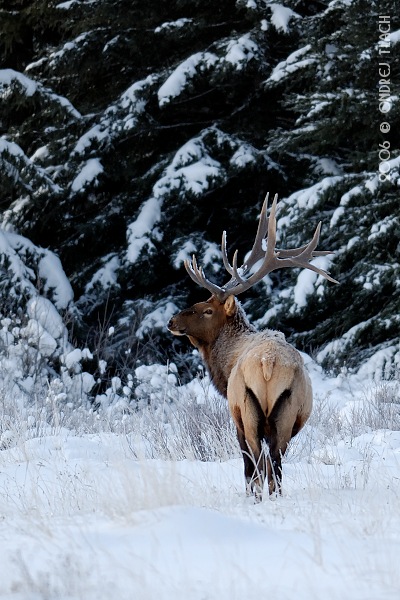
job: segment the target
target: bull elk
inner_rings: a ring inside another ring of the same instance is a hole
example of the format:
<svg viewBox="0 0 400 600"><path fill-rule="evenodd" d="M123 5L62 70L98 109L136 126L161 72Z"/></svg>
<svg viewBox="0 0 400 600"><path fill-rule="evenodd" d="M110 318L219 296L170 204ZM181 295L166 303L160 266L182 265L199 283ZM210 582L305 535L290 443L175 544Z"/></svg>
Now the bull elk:
<svg viewBox="0 0 400 600"><path fill-rule="evenodd" d="M297 434L310 416L312 405L312 390L310 380L299 352L285 340L284 334L278 331L267 330L259 332L249 323L244 311L236 297L253 286L271 272L282 267L299 267L312 270L332 282L337 283L328 273L309 262L314 257L332 253L327 251L315 251L319 239L321 222L317 227L312 240L304 246L292 249L276 250L276 195L268 219L267 214L268 194L262 208L255 240L250 253L242 266L238 268L238 253L236 249L231 265L227 256L225 231L222 237L222 256L224 265L231 278L226 284L221 287L211 282L197 264L195 256L189 261L185 261L185 267L192 280L213 294L207 301L197 303L172 317L167 325L170 332L178 336L186 336L199 351L217 390L227 398L231 415L236 426L238 439L243 456L247 495L254 494L256 501L261 501L265 478L267 479L269 494L281 491L281 461L291 438ZM251 271L258 261L262 261L256 270ZM264 446L264 442L268 446L269 456Z"/></svg>

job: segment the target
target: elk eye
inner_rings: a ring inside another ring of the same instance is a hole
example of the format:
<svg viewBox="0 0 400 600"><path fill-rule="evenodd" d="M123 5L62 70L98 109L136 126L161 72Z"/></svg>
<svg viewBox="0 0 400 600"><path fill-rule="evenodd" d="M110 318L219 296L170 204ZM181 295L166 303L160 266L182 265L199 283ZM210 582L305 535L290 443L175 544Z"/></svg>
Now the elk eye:
<svg viewBox="0 0 400 600"><path fill-rule="evenodd" d="M211 309L206 309L203 314L205 314L209 315L213 314L213 310Z"/></svg>

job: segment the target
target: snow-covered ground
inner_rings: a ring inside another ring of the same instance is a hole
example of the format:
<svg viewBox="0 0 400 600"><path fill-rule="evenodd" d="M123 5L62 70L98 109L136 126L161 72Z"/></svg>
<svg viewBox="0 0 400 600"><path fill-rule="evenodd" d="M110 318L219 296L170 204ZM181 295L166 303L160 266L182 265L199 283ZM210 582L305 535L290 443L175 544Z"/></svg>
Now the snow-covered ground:
<svg viewBox="0 0 400 600"><path fill-rule="evenodd" d="M277 600L304 599L398 600L400 594L400 406L398 382L371 383L347 376L328 378L309 358L308 365L315 389L315 408L309 424L292 443L283 465L283 496L257 504L245 497L241 458L224 405L203 382L196 381L178 390L175 402L117 416L80 412L79 423L60 413L47 425L20 406L13 414L9 398L3 397L0 405L1 423L9 422L0 457L0 597L15 600L188 599L192 600L273 598Z"/></svg>

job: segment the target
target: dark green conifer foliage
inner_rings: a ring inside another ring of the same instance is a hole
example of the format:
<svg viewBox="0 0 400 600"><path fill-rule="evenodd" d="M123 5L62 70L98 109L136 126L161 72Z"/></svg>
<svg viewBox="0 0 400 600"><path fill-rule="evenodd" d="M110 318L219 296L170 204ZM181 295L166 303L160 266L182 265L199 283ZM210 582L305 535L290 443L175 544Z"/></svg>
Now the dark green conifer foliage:
<svg viewBox="0 0 400 600"><path fill-rule="evenodd" d="M142 344L147 335L153 340L148 361L168 357L172 343L162 327L172 311L207 295L192 285L183 268L183 259L195 252L210 276L220 283L224 280L218 251L222 229L229 231L228 243L242 258L252 242L258 212L266 192L279 193L281 246L300 245L309 239L318 220L324 221L321 247L337 251L330 268L342 286L308 280L302 294L298 271L275 273L243 298L247 310L261 325L278 326L308 351L337 341L319 356L329 367L340 368L344 362L355 368L379 349L386 355L380 364L387 373L394 368L398 317L399 273L398 148L394 134L399 125L399 102L394 92L390 113L391 131L384 137L378 128L382 119L377 102L379 50L378 14L391 14L391 32L400 29L391 3L362 0L325 2L287 1L283 8L275 2L237 0L158 2L146 3L126 0L70 1L22 0L1 4L0 155L2 224L57 252L74 289L81 327L73 332L84 339L108 318L118 325L113 352L117 364L128 345ZM390 181L379 182L379 143L390 142ZM400 81L398 51L400 44L392 39L390 60L393 82Z"/></svg>

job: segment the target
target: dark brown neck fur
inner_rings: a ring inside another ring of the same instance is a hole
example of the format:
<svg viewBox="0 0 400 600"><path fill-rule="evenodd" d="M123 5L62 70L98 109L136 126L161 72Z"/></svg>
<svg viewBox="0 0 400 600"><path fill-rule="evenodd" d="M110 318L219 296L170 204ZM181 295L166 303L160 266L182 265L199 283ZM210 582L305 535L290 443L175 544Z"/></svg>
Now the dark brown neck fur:
<svg viewBox="0 0 400 600"><path fill-rule="evenodd" d="M249 322L242 308L238 304L238 308L234 316L230 318L224 326L219 332L217 338L211 343L200 343L198 347L214 385L223 396L227 397L227 384L230 373L236 361L244 336L246 337L257 331Z"/></svg>

